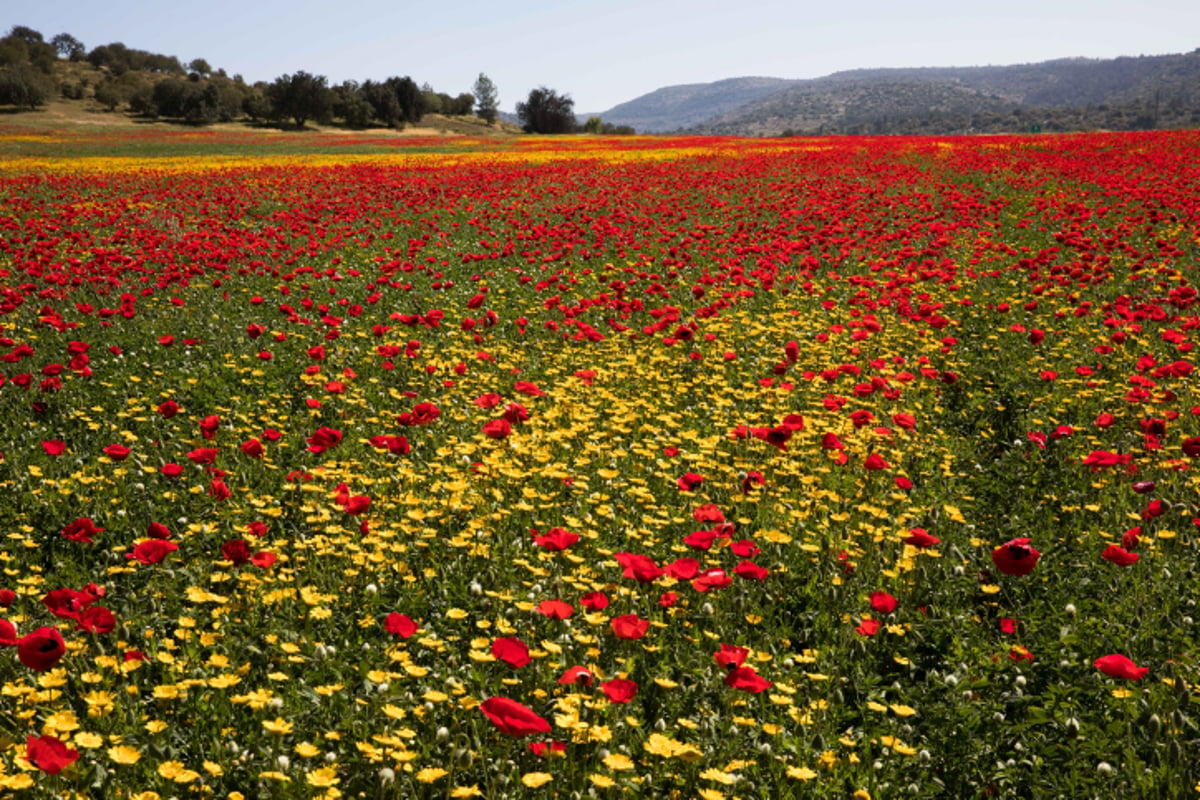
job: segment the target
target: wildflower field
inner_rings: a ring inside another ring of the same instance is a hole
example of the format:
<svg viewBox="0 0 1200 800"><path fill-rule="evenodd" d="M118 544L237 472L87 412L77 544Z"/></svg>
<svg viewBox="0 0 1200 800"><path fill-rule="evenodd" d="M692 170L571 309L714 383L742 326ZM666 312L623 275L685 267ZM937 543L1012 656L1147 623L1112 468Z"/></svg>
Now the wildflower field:
<svg viewBox="0 0 1200 800"><path fill-rule="evenodd" d="M1197 382L1200 133L946 139L388 139L162 131L80 134L0 128L0 797L579 798L1195 797L1200 778L1196 596L1200 586L1200 399Z"/></svg>

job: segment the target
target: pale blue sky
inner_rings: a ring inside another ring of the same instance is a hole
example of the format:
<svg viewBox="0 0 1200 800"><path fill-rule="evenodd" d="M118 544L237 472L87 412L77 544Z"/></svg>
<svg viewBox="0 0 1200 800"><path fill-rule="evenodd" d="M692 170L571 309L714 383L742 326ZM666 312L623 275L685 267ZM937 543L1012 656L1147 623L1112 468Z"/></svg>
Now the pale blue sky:
<svg viewBox="0 0 1200 800"><path fill-rule="evenodd" d="M1075 56L1098 58L1189 52L1200 46L1200 3L1195 0L1010 0L982 3L965 0L863 0L812 4L771 0L605 0L599 3L582 0L421 0L215 0L184 4L166 0L38 0L0 15L0 31L21 23L50 36L69 32L90 48L115 41L189 61L198 56L252 82L302 70L325 75L333 82L403 75L452 95L469 90L481 71L497 85L502 110L510 110L538 84L572 95L577 113L599 112L663 86L751 75L806 79L858 67L959 66L1020 63Z"/></svg>

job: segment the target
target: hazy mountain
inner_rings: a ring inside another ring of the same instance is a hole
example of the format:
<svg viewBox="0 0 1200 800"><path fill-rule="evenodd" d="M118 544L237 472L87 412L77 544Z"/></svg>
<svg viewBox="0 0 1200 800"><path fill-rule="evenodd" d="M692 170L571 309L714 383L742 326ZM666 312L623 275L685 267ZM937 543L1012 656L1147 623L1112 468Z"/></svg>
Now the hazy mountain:
<svg viewBox="0 0 1200 800"><path fill-rule="evenodd" d="M607 122L632 125L640 132L685 131L727 135L777 135L781 133L954 133L976 131L1026 130L1035 124L1048 129L1179 127L1200 125L1200 49L1188 54L1097 59L1073 58L1021 65L850 70L811 80L736 78L707 84L667 87L622 104L600 115Z"/></svg>
<svg viewBox="0 0 1200 800"><path fill-rule="evenodd" d="M661 88L599 114L604 121L617 125L630 125L640 132L662 132L697 125L751 102L770 95L795 83L791 80L760 77L739 77L708 83L680 85Z"/></svg>

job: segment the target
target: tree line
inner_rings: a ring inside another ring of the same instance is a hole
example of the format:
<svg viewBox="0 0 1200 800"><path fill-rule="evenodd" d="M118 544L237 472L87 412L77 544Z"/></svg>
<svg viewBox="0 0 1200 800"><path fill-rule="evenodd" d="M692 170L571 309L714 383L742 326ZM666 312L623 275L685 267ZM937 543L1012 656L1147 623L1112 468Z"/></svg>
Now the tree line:
<svg viewBox="0 0 1200 800"><path fill-rule="evenodd" d="M279 76L272 82L247 83L240 75L230 76L201 57L183 64L178 58L133 48L117 41L90 49L72 35L63 32L48 40L39 32L25 26L14 26L0 42L0 103L33 110L47 103L58 91L64 98L81 100L89 96L109 112L123 108L142 117L180 120L197 125L247 118L255 123L290 124L299 129L311 122L327 124L337 118L350 128L381 126L396 128L419 123L427 112L451 116L475 115L493 126L499 117L497 87L481 72L470 91L452 95L437 91L427 83L419 86L410 76L394 76L381 80L347 81L331 86L326 76L300 71ZM525 132L546 134L585 133L630 134L633 128L608 124L594 117L581 126L575 118L571 97L543 86L531 90L526 100L517 103L517 116ZM56 80L56 65L60 60L92 66L102 75L97 79L77 71Z"/></svg>
<svg viewBox="0 0 1200 800"><path fill-rule="evenodd" d="M452 95L434 90L428 83L419 86L410 76L390 77L382 81L346 81L332 87L325 76L300 71L280 76L271 82L248 83L239 75L230 76L222 69L215 69L202 57L184 64L176 57L128 47L119 41L88 49L71 34L61 33L47 41L42 33L26 26L14 26L0 41L0 103L33 110L44 105L57 93L71 100L90 96L106 110L126 109L144 117L178 119L197 124L228 121L244 117L257 122L290 122L301 128L309 121L327 123L338 117L349 127L387 126L396 128L419 122L427 112L463 117L474 113L492 125L498 117L498 94L492 81L481 73L472 91ZM103 74L99 79L79 77L56 80L56 65L60 59L92 66Z"/></svg>

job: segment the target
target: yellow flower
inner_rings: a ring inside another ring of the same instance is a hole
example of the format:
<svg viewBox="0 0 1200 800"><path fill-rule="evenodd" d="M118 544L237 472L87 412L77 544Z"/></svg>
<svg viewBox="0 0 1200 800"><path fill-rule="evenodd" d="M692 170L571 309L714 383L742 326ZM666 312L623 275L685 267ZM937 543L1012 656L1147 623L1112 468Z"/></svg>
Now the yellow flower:
<svg viewBox="0 0 1200 800"><path fill-rule="evenodd" d="M709 780L726 785L734 785L737 781L737 776L718 770L714 768L710 768L701 773L700 776L702 779Z"/></svg>
<svg viewBox="0 0 1200 800"><path fill-rule="evenodd" d="M34 785L34 780L28 773L20 773L10 776L0 775L0 788L15 790L20 790L29 788Z"/></svg>
<svg viewBox="0 0 1200 800"><path fill-rule="evenodd" d="M75 714L69 710L64 710L51 715L45 720L44 729L49 734L69 732L78 729L79 725Z"/></svg>
<svg viewBox="0 0 1200 800"><path fill-rule="evenodd" d="M450 793L450 797L455 798L466 798L482 796L482 793L476 784L468 787L457 787Z"/></svg>
<svg viewBox="0 0 1200 800"><path fill-rule="evenodd" d="M139 751L134 747L127 745L118 745L108 748L107 753L109 757L114 763L126 765L134 764L140 759L141 755Z"/></svg>
<svg viewBox="0 0 1200 800"><path fill-rule="evenodd" d="M615 771L630 770L634 769L635 763L628 757L619 753L612 753L603 758L603 763L610 769Z"/></svg>
<svg viewBox="0 0 1200 800"><path fill-rule="evenodd" d="M333 786L339 782L336 771L333 767L322 767L306 773L306 782L310 785L323 788Z"/></svg>
<svg viewBox="0 0 1200 800"><path fill-rule="evenodd" d="M190 783L200 779L199 773L184 767L183 763L176 761L168 761L160 764L157 771L160 776L178 783L183 784Z"/></svg>
<svg viewBox="0 0 1200 800"><path fill-rule="evenodd" d="M218 764L211 761L205 760L202 765L205 771L214 777L218 777L224 774L223 768Z"/></svg>
<svg viewBox="0 0 1200 800"><path fill-rule="evenodd" d="M317 755L321 751L317 747L308 742L303 742L296 745L295 752L299 755L305 758L311 758Z"/></svg>
<svg viewBox="0 0 1200 800"><path fill-rule="evenodd" d="M596 773L589 776L590 782L598 788L603 789L610 788L616 785L615 781L609 777L598 773Z"/></svg>
<svg viewBox="0 0 1200 800"><path fill-rule="evenodd" d="M813 770L807 767L788 767L786 773L789 778L803 781L807 781L817 777L817 773Z"/></svg>
<svg viewBox="0 0 1200 800"><path fill-rule="evenodd" d="M95 749L101 747L104 741L103 737L91 732L79 732L73 738L74 743L81 748L90 749Z"/></svg>
<svg viewBox="0 0 1200 800"><path fill-rule="evenodd" d="M522 776L521 781L525 786L532 788L537 788L553 780L553 778L550 774L542 772L531 772Z"/></svg>
<svg viewBox="0 0 1200 800"><path fill-rule="evenodd" d="M417 772L415 776L417 781L421 783L432 783L438 780L448 774L447 770L440 768L425 768Z"/></svg>
<svg viewBox="0 0 1200 800"><path fill-rule="evenodd" d="M293 729L293 723L285 720L278 716L275 720L266 720L262 721L262 725L268 732L280 735L285 735L291 733Z"/></svg>
<svg viewBox="0 0 1200 800"><path fill-rule="evenodd" d="M724 800L725 796L722 792L712 789L705 788L699 790L698 795L702 800Z"/></svg>
<svg viewBox="0 0 1200 800"><path fill-rule="evenodd" d="M271 780L284 783L290 782L291 779L285 774L277 771L266 771L259 773L258 778L265 780Z"/></svg>

